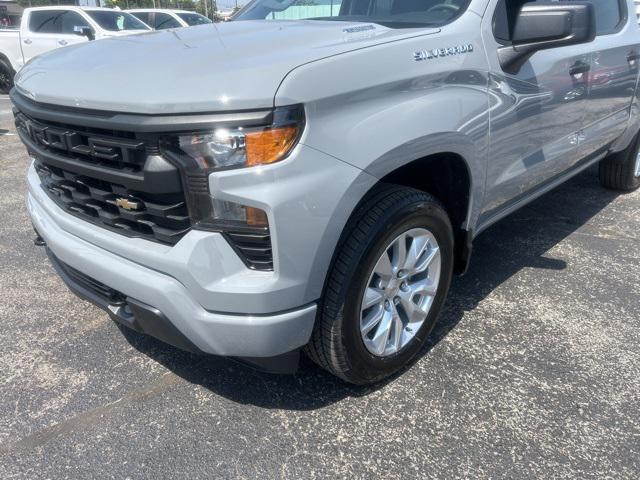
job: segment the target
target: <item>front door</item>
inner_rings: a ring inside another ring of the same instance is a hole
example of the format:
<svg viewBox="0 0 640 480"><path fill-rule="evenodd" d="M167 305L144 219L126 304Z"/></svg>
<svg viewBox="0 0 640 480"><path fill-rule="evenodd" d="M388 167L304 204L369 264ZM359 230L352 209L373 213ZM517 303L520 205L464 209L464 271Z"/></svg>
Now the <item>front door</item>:
<svg viewBox="0 0 640 480"><path fill-rule="evenodd" d="M489 4L483 22L483 35L492 74L489 87L490 103L490 147L484 208L480 219L481 224L506 210L520 199L568 169L579 157L579 144L583 135L584 111L588 96L590 62L592 45L588 44L556 48L537 52L516 72L506 73L501 67L498 54L499 48L510 44L510 35L513 30L512 23L526 0L492 0Z"/></svg>

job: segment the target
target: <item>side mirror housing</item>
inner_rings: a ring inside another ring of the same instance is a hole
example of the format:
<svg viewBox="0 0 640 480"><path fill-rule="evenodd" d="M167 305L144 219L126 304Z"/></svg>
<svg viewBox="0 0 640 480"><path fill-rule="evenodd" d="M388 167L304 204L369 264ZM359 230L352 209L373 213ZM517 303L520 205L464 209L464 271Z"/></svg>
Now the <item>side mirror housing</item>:
<svg viewBox="0 0 640 480"><path fill-rule="evenodd" d="M74 33L77 35L86 37L89 41L91 41L95 40L95 35L93 31L94 30L87 26L75 26L74 29Z"/></svg>
<svg viewBox="0 0 640 480"><path fill-rule="evenodd" d="M535 53L541 50L588 43L594 40L596 36L596 30L595 15L593 5L588 2L536 2L525 4L517 16L514 23L511 36L512 45L500 48L498 52L500 63L505 72L514 74L518 72L524 63Z"/></svg>

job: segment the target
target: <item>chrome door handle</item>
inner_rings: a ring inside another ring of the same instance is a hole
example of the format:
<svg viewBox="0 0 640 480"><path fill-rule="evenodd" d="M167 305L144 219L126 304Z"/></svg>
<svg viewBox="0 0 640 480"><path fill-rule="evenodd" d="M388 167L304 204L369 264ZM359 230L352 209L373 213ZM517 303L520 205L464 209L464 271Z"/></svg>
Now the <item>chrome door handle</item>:
<svg viewBox="0 0 640 480"><path fill-rule="evenodd" d="M28 38L26 39L24 39L24 43L27 44L31 44L32 42L32 40Z"/></svg>
<svg viewBox="0 0 640 480"><path fill-rule="evenodd" d="M65 40L59 40L58 43L61 46L65 46L69 43Z"/></svg>
<svg viewBox="0 0 640 480"><path fill-rule="evenodd" d="M631 64L633 65L634 64L639 60L640 60L640 55L639 53L635 51L631 51L628 55L627 57L627 61Z"/></svg>

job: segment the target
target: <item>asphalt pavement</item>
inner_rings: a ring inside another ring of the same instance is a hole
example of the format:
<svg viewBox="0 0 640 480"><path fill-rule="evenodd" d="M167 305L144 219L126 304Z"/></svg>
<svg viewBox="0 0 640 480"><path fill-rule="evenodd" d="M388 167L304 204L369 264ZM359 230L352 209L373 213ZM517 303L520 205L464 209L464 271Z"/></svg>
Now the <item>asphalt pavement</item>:
<svg viewBox="0 0 640 480"><path fill-rule="evenodd" d="M27 154L13 131L9 101L0 96L0 479L128 478L385 478L594 478L637 479L640 473L640 192L622 195L601 188L593 171L586 172L483 233L477 241L470 273L454 281L451 297L427 348L413 365L390 382L371 388L358 388L342 383L306 361L296 376L274 376L253 371L224 359L186 354L136 333L119 329L103 312L74 297L56 276L41 248L35 247L25 205Z"/></svg>

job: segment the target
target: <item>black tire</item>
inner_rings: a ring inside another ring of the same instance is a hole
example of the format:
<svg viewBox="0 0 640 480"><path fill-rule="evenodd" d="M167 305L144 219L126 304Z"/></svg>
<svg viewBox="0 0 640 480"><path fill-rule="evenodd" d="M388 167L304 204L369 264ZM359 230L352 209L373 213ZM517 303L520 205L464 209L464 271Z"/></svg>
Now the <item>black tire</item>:
<svg viewBox="0 0 640 480"><path fill-rule="evenodd" d="M418 190L392 185L380 185L368 196L357 209L342 237L326 282L324 294L310 343L305 348L306 354L321 367L348 382L361 385L378 382L394 374L410 362L423 346L436 321L448 293L454 265L454 239L451 223L443 207L434 197ZM440 248L441 266L439 286L427 319L411 341L397 353L386 357L375 356L366 349L360 333L360 306L363 293L376 262L388 244L399 235L411 229L420 227L428 229L435 237Z"/></svg>
<svg viewBox="0 0 640 480"><path fill-rule="evenodd" d="M9 92L13 86L13 81L15 73L12 68L10 64L4 59L0 58L0 93L5 94L9 93Z"/></svg>
<svg viewBox="0 0 640 480"><path fill-rule="evenodd" d="M621 152L613 154L602 160L599 166L599 176L600 182L605 188L622 191L632 191L640 187L640 175L636 171L638 155L640 150L640 135L639 133L629 147Z"/></svg>

